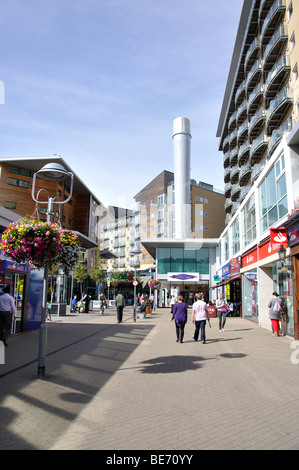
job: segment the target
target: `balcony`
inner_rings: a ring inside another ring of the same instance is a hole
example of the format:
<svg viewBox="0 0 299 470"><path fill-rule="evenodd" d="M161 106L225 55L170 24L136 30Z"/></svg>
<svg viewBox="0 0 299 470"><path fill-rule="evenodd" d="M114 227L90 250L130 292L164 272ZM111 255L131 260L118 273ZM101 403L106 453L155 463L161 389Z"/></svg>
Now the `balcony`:
<svg viewBox="0 0 299 470"><path fill-rule="evenodd" d="M224 190L224 194L226 198L229 198L231 194L231 183L229 182L225 184Z"/></svg>
<svg viewBox="0 0 299 470"><path fill-rule="evenodd" d="M248 115L249 117L253 115L261 105L263 101L264 95L264 86L260 84L258 84L251 93L248 98Z"/></svg>
<svg viewBox="0 0 299 470"><path fill-rule="evenodd" d="M244 164L248 159L250 154L250 144L248 140L244 142L244 144L240 147L239 151L239 155L238 159L239 163L240 166Z"/></svg>
<svg viewBox="0 0 299 470"><path fill-rule="evenodd" d="M230 155L230 163L231 167L238 163L238 147L235 147L231 150Z"/></svg>
<svg viewBox="0 0 299 470"><path fill-rule="evenodd" d="M224 182L227 183L230 181L230 176L231 168L229 167L227 168L225 168L224 173Z"/></svg>
<svg viewBox="0 0 299 470"><path fill-rule="evenodd" d="M276 0L268 12L266 17L264 20L261 32L262 43L263 45L267 44L274 31L276 30L282 19L285 13L286 7L285 0Z"/></svg>
<svg viewBox="0 0 299 470"><path fill-rule="evenodd" d="M237 107L243 100L245 96L246 86L246 81L244 80L239 86L236 92L235 97L235 106Z"/></svg>
<svg viewBox="0 0 299 470"><path fill-rule="evenodd" d="M235 130L231 132L230 136L229 145L230 149L234 148L236 146L237 142L237 129L235 129Z"/></svg>
<svg viewBox="0 0 299 470"><path fill-rule="evenodd" d="M293 123L291 117L289 117L279 128L273 131L269 144L268 153L269 158L271 156L281 140L285 132L289 132L292 128Z"/></svg>
<svg viewBox="0 0 299 470"><path fill-rule="evenodd" d="M246 197L250 190L250 187L249 186L245 186L243 188L242 186L240 193L239 200L240 204Z"/></svg>
<svg viewBox="0 0 299 470"><path fill-rule="evenodd" d="M285 26L280 26L275 32L269 41L265 49L264 54L263 61L264 59L263 69L264 73L269 72L275 63L278 57L280 56L283 49L288 40L287 30Z"/></svg>
<svg viewBox="0 0 299 470"><path fill-rule="evenodd" d="M273 3L273 0L261 0L260 6L259 9L259 16L261 25L262 25L263 21L267 15Z"/></svg>
<svg viewBox="0 0 299 470"><path fill-rule="evenodd" d="M244 100L237 110L237 114L236 118L237 122L237 125L239 125L246 119L247 115L247 102L248 101Z"/></svg>
<svg viewBox="0 0 299 470"><path fill-rule="evenodd" d="M245 62L244 64L245 72L249 70L257 60L260 50L261 46L261 42L259 37L256 37L250 45L245 57Z"/></svg>
<svg viewBox="0 0 299 470"><path fill-rule="evenodd" d="M237 138L238 140L238 146L240 147L244 142L247 139L248 135L249 124L247 118L241 125L238 130Z"/></svg>
<svg viewBox="0 0 299 470"><path fill-rule="evenodd" d="M233 184L231 188L231 200L233 201L237 201L239 199L240 191L240 187L238 183L234 184Z"/></svg>
<svg viewBox="0 0 299 470"><path fill-rule="evenodd" d="M260 163L255 164L252 170L251 179L251 183L253 184L259 176L265 167L266 165L266 160L264 160Z"/></svg>
<svg viewBox="0 0 299 470"><path fill-rule="evenodd" d="M263 154L264 154L268 147L269 140L266 134L264 133L257 138L252 142L250 150L250 161L252 165L260 160Z"/></svg>
<svg viewBox="0 0 299 470"><path fill-rule="evenodd" d="M256 86L259 82L261 78L262 74L262 62L259 60L257 60L250 70L248 74L247 75L246 86L247 90L247 94L251 93L251 92Z"/></svg>
<svg viewBox="0 0 299 470"><path fill-rule="evenodd" d="M234 184L238 182L239 176L239 170L240 170L238 165L235 165L235 166L231 168L230 179L231 183Z"/></svg>
<svg viewBox="0 0 299 470"><path fill-rule="evenodd" d="M283 55L276 63L268 74L267 78L265 82L265 104L268 109L270 101L273 100L280 90L282 86L286 81L289 76L291 68L289 58L287 55Z"/></svg>
<svg viewBox="0 0 299 470"><path fill-rule="evenodd" d="M288 86L286 86L270 103L267 115L267 120L266 124L267 128L267 134L270 135L273 131L279 127L290 110L293 105L293 99L292 94Z"/></svg>
<svg viewBox="0 0 299 470"><path fill-rule="evenodd" d="M234 112L229 119L228 124L228 129L230 133L236 126L236 111L234 111Z"/></svg>
<svg viewBox="0 0 299 470"><path fill-rule="evenodd" d="M232 202L230 198L227 198L225 201L224 208L226 213L230 213L231 211L232 206Z"/></svg>
<svg viewBox="0 0 299 470"><path fill-rule="evenodd" d="M234 202L232 205L231 212L232 216L236 213L239 207L239 202Z"/></svg>
<svg viewBox="0 0 299 470"><path fill-rule="evenodd" d="M227 152L225 151L229 150L229 138L230 140L229 134L228 137L227 135L223 141L223 145L222 146L223 152Z"/></svg>
<svg viewBox="0 0 299 470"><path fill-rule="evenodd" d="M224 168L227 168L230 164L230 153L229 151L227 152L223 155L223 164Z"/></svg>
<svg viewBox="0 0 299 470"><path fill-rule="evenodd" d="M249 181L251 176L252 168L250 163L246 163L241 167L239 175L239 182L240 186L245 186L248 182Z"/></svg>
<svg viewBox="0 0 299 470"><path fill-rule="evenodd" d="M250 121L249 128L249 136L251 141L257 137L261 132L264 127L266 119L266 111L262 108L260 108L252 117Z"/></svg>

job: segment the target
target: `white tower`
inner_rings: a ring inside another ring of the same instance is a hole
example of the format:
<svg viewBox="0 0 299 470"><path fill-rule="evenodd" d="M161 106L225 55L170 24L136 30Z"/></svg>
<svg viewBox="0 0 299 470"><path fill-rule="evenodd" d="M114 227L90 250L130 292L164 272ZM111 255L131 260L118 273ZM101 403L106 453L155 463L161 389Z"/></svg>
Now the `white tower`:
<svg viewBox="0 0 299 470"><path fill-rule="evenodd" d="M181 239L190 238L191 234L191 205L190 182L190 150L191 144L190 121L184 117L177 117L173 123L173 134L174 160L174 178L175 200L175 239Z"/></svg>

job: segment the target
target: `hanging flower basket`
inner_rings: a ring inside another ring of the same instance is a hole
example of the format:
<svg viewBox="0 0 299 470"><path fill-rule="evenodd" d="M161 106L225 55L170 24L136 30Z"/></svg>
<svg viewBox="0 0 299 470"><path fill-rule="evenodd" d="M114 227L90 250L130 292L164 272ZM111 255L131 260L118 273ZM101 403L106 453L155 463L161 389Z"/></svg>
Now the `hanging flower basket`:
<svg viewBox="0 0 299 470"><path fill-rule="evenodd" d="M15 263L23 263L28 262L30 269L41 269L48 263L49 267L55 264L60 264L63 269L73 265L77 257L77 253L79 249L79 241L78 237L70 232L63 232L60 226L56 224L27 219L25 218L18 221L8 226L4 232L0 243L0 247L6 255L10 256Z"/></svg>
<svg viewBox="0 0 299 470"><path fill-rule="evenodd" d="M161 284L159 280L150 280L148 283L150 289L157 289L159 288Z"/></svg>

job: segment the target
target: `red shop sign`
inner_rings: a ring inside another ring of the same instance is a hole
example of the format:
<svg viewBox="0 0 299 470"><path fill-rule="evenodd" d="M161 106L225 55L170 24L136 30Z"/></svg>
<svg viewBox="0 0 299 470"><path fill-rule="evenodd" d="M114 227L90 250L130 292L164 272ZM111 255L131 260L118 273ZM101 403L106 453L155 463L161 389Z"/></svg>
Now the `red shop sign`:
<svg viewBox="0 0 299 470"><path fill-rule="evenodd" d="M257 262L258 260L258 251L256 246L255 248L244 255L242 257L242 266L243 268Z"/></svg>
<svg viewBox="0 0 299 470"><path fill-rule="evenodd" d="M282 243L285 248L288 246L286 230L282 228L279 229L270 229L270 239L268 239L258 247L259 255L259 260L265 259L266 258L276 253L279 249Z"/></svg>

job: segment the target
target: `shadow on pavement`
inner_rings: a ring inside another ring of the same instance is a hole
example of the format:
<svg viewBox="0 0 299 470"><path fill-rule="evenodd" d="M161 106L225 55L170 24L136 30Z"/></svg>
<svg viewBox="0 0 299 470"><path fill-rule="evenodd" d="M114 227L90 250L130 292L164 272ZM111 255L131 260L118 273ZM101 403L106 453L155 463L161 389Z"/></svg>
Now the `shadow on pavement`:
<svg viewBox="0 0 299 470"><path fill-rule="evenodd" d="M6 356L7 365L4 370L0 368L1 387L0 392L1 414L0 449L48 449L59 437L112 376L146 337L154 325L110 324L63 324L55 323L48 328L48 349L46 361L46 379L37 379L38 331L32 331L10 341Z"/></svg>

